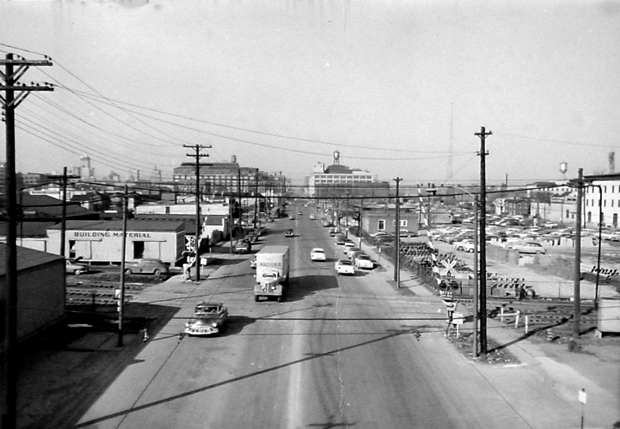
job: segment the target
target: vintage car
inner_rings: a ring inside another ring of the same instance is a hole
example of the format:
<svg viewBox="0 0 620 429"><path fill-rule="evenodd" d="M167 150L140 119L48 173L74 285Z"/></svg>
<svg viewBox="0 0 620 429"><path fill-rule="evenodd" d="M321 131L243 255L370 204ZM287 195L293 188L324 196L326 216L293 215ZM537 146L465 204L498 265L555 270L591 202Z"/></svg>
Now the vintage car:
<svg viewBox="0 0 620 429"><path fill-rule="evenodd" d="M324 249L320 248L312 248L310 256L312 261L326 261L326 257L325 254Z"/></svg>
<svg viewBox="0 0 620 429"><path fill-rule="evenodd" d="M209 303L201 301L195 307L193 316L188 321L185 325L184 333L191 336L202 336L215 335L221 332L228 315L228 310L221 302Z"/></svg>
<svg viewBox="0 0 620 429"><path fill-rule="evenodd" d="M249 241L245 240L241 240L236 243L234 248L234 252L238 254L241 253L250 253L251 251L251 244Z"/></svg>
<svg viewBox="0 0 620 429"><path fill-rule="evenodd" d="M90 271L89 266L83 263L79 262L81 258L71 259L66 260L66 264L65 271L68 274L73 274L77 275L86 273Z"/></svg>
<svg viewBox="0 0 620 429"><path fill-rule="evenodd" d="M335 266L336 272L338 275L343 274L353 275L355 274L355 270L353 265L351 261L347 260L340 260L335 263Z"/></svg>
<svg viewBox="0 0 620 429"><path fill-rule="evenodd" d="M518 251L521 254L546 254L546 250L541 243L530 241L525 241L521 242L515 242L508 244L507 248Z"/></svg>
<svg viewBox="0 0 620 429"><path fill-rule="evenodd" d="M374 267L374 263L371 259L369 255L365 254L360 254L356 256L354 263L355 266L360 269L373 269Z"/></svg>
<svg viewBox="0 0 620 429"><path fill-rule="evenodd" d="M168 266L158 259L141 259L134 261L129 261L125 263L125 274L152 274L156 275L167 274L169 270Z"/></svg>
<svg viewBox="0 0 620 429"><path fill-rule="evenodd" d="M285 232L285 237L294 237L295 234L294 233L293 229L286 229Z"/></svg>

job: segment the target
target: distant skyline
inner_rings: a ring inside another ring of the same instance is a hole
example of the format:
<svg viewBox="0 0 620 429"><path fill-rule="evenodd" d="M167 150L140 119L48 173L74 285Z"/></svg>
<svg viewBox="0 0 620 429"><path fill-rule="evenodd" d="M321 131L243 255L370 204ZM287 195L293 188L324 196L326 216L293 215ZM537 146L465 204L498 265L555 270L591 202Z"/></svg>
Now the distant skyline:
<svg viewBox="0 0 620 429"><path fill-rule="evenodd" d="M0 2L0 54L15 53L31 60L51 56L53 67L31 67L20 81L56 83L55 92L31 93L17 109L17 170L24 172L59 172L65 167L78 166L81 154L89 156L99 177L114 171L125 177L160 169L165 179L171 178L173 168L189 160L184 144L211 145L206 161L227 162L235 155L241 166L283 173L299 186L319 161L329 166L334 150L340 151L342 164L374 173L381 182L403 177L403 183L472 183L478 181L480 140L474 135L483 126L494 135L487 137L487 176L490 184L561 180L560 162L568 162L567 178L576 177L578 167L586 174L608 173L608 154L620 148L620 123L616 114L620 99L620 1L461 1L303 2L279 1L259 2L178 0L94 1L73 2L53 1Z"/></svg>

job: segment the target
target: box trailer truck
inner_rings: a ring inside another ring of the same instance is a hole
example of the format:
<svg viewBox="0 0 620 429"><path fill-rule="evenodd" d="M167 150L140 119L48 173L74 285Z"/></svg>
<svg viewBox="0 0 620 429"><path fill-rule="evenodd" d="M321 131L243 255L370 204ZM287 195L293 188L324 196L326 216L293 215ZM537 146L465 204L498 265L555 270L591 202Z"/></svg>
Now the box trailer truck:
<svg viewBox="0 0 620 429"><path fill-rule="evenodd" d="M263 297L276 297L279 303L284 295L289 279L289 273L290 251L288 246L266 246L256 254L256 283L254 288L255 300L257 302Z"/></svg>

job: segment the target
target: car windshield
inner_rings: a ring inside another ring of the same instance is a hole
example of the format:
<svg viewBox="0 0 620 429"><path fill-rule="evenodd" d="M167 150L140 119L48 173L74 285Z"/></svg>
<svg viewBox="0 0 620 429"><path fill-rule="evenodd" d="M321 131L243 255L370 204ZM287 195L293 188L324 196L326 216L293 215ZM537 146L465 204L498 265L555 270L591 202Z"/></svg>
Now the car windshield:
<svg viewBox="0 0 620 429"><path fill-rule="evenodd" d="M338 262L340 263L338 264L343 265L352 265L351 261L346 260L342 260Z"/></svg>

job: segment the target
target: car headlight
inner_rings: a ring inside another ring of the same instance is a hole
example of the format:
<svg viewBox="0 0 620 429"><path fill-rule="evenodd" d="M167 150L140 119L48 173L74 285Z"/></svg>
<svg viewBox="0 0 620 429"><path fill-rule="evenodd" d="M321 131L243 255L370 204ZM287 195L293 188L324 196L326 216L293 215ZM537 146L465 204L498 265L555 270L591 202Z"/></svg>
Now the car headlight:
<svg viewBox="0 0 620 429"><path fill-rule="evenodd" d="M210 325L214 328L218 328L216 327L218 326L216 322L215 322Z"/></svg>

